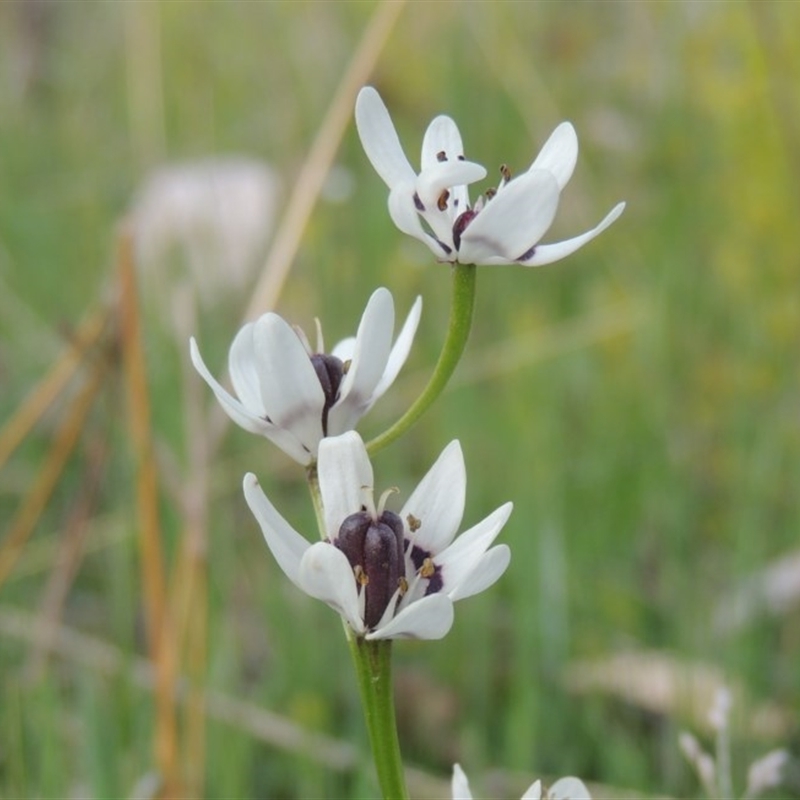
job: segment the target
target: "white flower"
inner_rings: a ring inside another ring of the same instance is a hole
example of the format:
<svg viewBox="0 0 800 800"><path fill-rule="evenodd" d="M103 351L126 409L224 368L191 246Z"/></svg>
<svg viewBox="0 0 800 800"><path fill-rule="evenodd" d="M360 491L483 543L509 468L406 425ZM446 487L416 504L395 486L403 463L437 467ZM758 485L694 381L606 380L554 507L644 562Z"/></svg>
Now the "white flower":
<svg viewBox="0 0 800 800"><path fill-rule="evenodd" d="M572 125L565 121L557 127L527 171L513 180L506 166L501 168L502 180L496 191L489 192L470 207L467 185L487 177L484 167L464 159L462 139L455 122L448 116L438 116L429 124L422 143L421 170L417 175L406 157L386 107L374 87L364 87L358 95L355 114L362 145L372 165L390 189L388 205L391 218L402 231L426 243L439 260L467 264L540 266L565 258L598 235L619 217L626 204L620 203L593 229L573 238L554 244L538 244L555 217L560 195L573 172L578 154L577 136Z"/></svg>
<svg viewBox="0 0 800 800"><path fill-rule="evenodd" d="M574 777L566 777L558 780L549 788L543 788L540 780L535 781L522 796L521 800L591 800L591 796L583 782ZM467 778L460 765L454 764L451 787L453 800L472 800L472 796Z"/></svg>
<svg viewBox="0 0 800 800"><path fill-rule="evenodd" d="M245 497L262 530L267 543L282 570L299 588L337 610L357 635L370 639L404 638L433 639L444 637L453 623L453 602L485 590L501 576L510 561L510 550L505 544L490 547L510 515L512 504L507 503L456 539L465 503L466 476L462 452L458 441L451 442L409 498L399 515L384 510L385 494L376 509L372 499L373 471L363 442L355 431L321 441L317 468L326 532L325 540L311 544L285 521L266 497L253 474L244 476Z"/></svg>
<svg viewBox="0 0 800 800"><path fill-rule="evenodd" d="M394 306L390 291L380 287L371 296L362 317L356 336L340 342L329 355L325 354L319 325L317 351L313 352L305 336L275 313L266 313L254 322L245 324L235 338L229 351L229 372L238 400L224 389L208 370L193 337L190 344L192 363L212 389L223 408L232 420L248 431L265 436L301 464L308 465L316 458L320 441L326 436L334 436L353 428L392 384L408 355L419 321L422 302L417 298L393 346Z"/></svg>

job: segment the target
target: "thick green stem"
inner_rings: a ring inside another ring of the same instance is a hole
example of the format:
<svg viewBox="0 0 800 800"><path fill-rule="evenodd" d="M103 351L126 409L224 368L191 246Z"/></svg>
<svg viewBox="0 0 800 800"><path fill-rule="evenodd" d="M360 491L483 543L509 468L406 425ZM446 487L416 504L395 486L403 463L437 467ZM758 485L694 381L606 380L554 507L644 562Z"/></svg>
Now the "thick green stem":
<svg viewBox="0 0 800 800"><path fill-rule="evenodd" d="M476 265L455 264L452 273L452 290L450 314L447 333L444 345L433 373L425 389L403 416L388 429L367 444L367 450L372 455L397 439L418 420L444 389L455 369L464 351L471 327L474 307L476 282Z"/></svg>
<svg viewBox="0 0 800 800"><path fill-rule="evenodd" d="M405 782L396 724L391 673L391 640L368 641L350 634L348 638L355 667L376 770L382 794L385 800L407 800L408 796Z"/></svg>

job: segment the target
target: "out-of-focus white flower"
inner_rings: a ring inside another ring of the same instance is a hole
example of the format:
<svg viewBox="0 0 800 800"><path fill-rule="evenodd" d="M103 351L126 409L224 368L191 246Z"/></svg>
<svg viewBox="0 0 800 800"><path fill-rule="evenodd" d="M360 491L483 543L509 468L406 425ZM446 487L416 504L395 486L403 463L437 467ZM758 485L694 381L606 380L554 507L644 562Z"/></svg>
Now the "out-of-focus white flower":
<svg viewBox="0 0 800 800"><path fill-rule="evenodd" d="M522 796L521 800L591 800L591 796L583 782L574 777L566 777L558 780L550 787L544 787L539 779L531 785ZM467 778L459 764L454 764L451 787L453 800L472 800L472 795Z"/></svg>
<svg viewBox="0 0 800 800"><path fill-rule="evenodd" d="M326 533L324 541L311 544L277 512L260 487L254 474L244 476L244 494L280 567L299 588L337 610L357 635L369 639L417 638L438 640L452 627L454 602L487 589L503 574L511 557L507 545L491 546L511 513L512 503L506 503L468 531L455 538L464 510L466 477L462 452L458 441L451 442L409 498L398 515L384 509L387 492L375 507L373 499L373 471L363 442L355 431L321 441L317 469Z"/></svg>
<svg viewBox="0 0 800 800"><path fill-rule="evenodd" d="M784 779L784 772L791 759L787 750L779 749L770 752L753 763L748 770L747 787L744 797L749 798L759 797L767 791L781 786Z"/></svg>
<svg viewBox="0 0 800 800"><path fill-rule="evenodd" d="M250 157L216 158L166 165L149 175L138 192L130 215L136 248L137 262L144 274L146 286L156 303L169 300L175 287L170 281L186 282L170 259L175 253L182 259L180 264L203 302L213 302L221 291L244 289L261 258L277 212L281 181L271 166ZM164 311L172 314L172 308L168 303Z"/></svg>
<svg viewBox="0 0 800 800"><path fill-rule="evenodd" d="M312 349L305 335L271 311L244 326L235 337L229 352L229 373L238 399L225 390L206 367L193 337L190 343L191 358L196 369L212 389L223 408L233 421L250 432L265 436L301 464L308 465L316 458L320 441L326 436L334 436L353 428L392 384L407 357L419 322L422 302L418 296L393 346L394 306L391 292L380 287L370 297L356 335L339 343L330 354L326 354L319 326L316 351Z"/></svg>
<svg viewBox="0 0 800 800"><path fill-rule="evenodd" d="M555 216L561 192L571 176L577 160L578 144L575 130L568 121L557 127L527 171L513 180L507 167L501 167L502 179L497 189L483 195L474 205L470 205L468 185L486 177L486 168L465 159L461 135L455 122L448 116L437 116L430 124L423 139L420 172L416 173L406 157L386 107L374 87L364 87L358 95L355 114L362 145L371 163L390 190L388 204L391 217L400 230L426 243L439 260L467 264L540 266L566 257L597 236L619 217L626 204L620 203L592 230L562 242L542 245L539 241L549 228Z"/></svg>

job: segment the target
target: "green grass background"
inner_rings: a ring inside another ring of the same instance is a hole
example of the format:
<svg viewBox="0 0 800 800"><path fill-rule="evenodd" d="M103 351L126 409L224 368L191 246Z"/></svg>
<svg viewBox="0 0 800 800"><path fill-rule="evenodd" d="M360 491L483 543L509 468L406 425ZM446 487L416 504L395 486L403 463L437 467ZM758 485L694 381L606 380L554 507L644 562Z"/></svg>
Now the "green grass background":
<svg viewBox="0 0 800 800"><path fill-rule="evenodd" d="M747 687L752 703L770 700L793 713L800 697L798 610L722 638L711 623L719 598L753 570L797 546L800 523L800 299L800 48L800 11L794 3L411 2L404 9L373 74L413 162L431 116L444 111L458 120L470 158L523 171L559 120L573 121L582 151L550 238L571 235L592 226L621 198L628 210L608 232L565 262L541 269L481 268L475 326L453 386L407 437L375 458L377 483L408 493L449 440L458 437L464 449L469 479L466 526L511 498L516 509L501 538L513 548L511 568L495 588L458 606L455 627L444 641L396 646L402 745L407 761L444 777L459 759L479 787L482 773L494 767L545 775L572 774L644 792L696 796L696 784L676 749L681 716L652 714L614 697L568 693L562 677L569 661L647 648L714 665ZM0 413L6 419L57 357L65 334L112 282L115 226L147 172L159 163L232 153L260 157L278 168L287 195L374 3L62 2L35 6L6 1L0 8ZM214 465L209 573L209 685L365 748L365 735L348 653L334 612L296 592L274 563L241 497L241 475L251 469L288 519L315 535L301 471L270 445L231 428ZM0 644L0 797L125 797L152 766L152 698L126 683L56 658L34 683L23 677L27 645L8 636ZM369 166L351 125L337 159L355 179L346 203L321 203L314 211L277 310L309 330L319 315L331 342L353 331L367 297L378 284L391 288L401 315L419 293L426 304L411 359L387 398L363 423L365 437L383 430L419 391L442 343L448 308L449 270L393 228L385 208L385 187ZM69 596L64 621L134 654L143 653L133 466L125 436L123 383L114 380L87 425L87 436L109 437L113 452L95 511L100 531L115 527L124 535L86 555ZM368 772L336 776L307 757L290 756L222 723L209 722L205 788L209 797L370 797L375 790ZM37 606L81 472L83 445L65 474L0 602L31 611ZM185 436L178 372L189 348L176 349L154 312L144 309L156 435L179 453ZM8 520L40 465L53 429L49 416L2 470L0 515ZM247 297L228 297L203 311L200 343L213 371L223 375L225 354ZM776 744L798 744L796 724L778 741L737 736L735 774L741 782L748 761ZM181 526L165 498L166 550L173 552ZM37 66L28 85L20 74L29 51Z"/></svg>

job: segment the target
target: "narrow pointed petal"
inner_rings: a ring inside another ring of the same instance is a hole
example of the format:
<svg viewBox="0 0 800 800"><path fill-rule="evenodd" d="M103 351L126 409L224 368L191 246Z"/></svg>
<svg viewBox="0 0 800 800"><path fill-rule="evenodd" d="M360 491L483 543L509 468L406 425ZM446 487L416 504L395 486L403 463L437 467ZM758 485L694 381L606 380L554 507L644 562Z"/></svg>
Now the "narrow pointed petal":
<svg viewBox="0 0 800 800"><path fill-rule="evenodd" d="M339 398L330 410L328 418L328 432L331 436L351 429L365 412L375 389L385 370L391 349L394 321L394 306L391 293L382 286L373 292L362 317L357 333L352 363L341 384Z"/></svg>
<svg viewBox="0 0 800 800"><path fill-rule="evenodd" d="M473 799L467 778L460 765L456 763L453 768L453 774L451 784L451 788L452 800L473 800Z"/></svg>
<svg viewBox="0 0 800 800"><path fill-rule="evenodd" d="M541 800L542 792L542 785L540 780L537 780L530 786L522 796L521 800Z"/></svg>
<svg viewBox="0 0 800 800"><path fill-rule="evenodd" d="M487 174L486 168L476 163L467 161L448 161L437 163L423 170L418 177L415 186L418 197L427 210L436 207L444 191L452 187L470 184L485 178Z"/></svg>
<svg viewBox="0 0 800 800"><path fill-rule="evenodd" d="M570 122L562 122L553 132L531 165L530 169L542 169L550 171L555 177L558 183L559 190L563 190L573 173L578 158L578 139L574 128Z"/></svg>
<svg viewBox="0 0 800 800"><path fill-rule="evenodd" d="M266 436L266 429L270 426L267 421L245 408L243 404L235 398L213 377L203 361L194 337L190 341L190 354L192 362L196 370L209 386L227 414L234 422L249 432Z"/></svg>
<svg viewBox="0 0 800 800"><path fill-rule="evenodd" d="M269 418L275 424L293 433L312 453L316 453L318 444L323 435L322 426L322 410L325 400L324 394L313 366L303 344L292 327L276 314L268 313L259 318L254 327L254 343L262 397Z"/></svg>
<svg viewBox="0 0 800 800"><path fill-rule="evenodd" d="M260 391L260 387L253 335L254 323L248 323L243 326L235 337L229 351L228 366L232 384L237 396L244 406L254 413L261 417L266 417L268 412L264 406Z"/></svg>
<svg viewBox="0 0 800 800"><path fill-rule="evenodd" d="M299 580L300 561L310 546L309 542L289 525L273 506L262 490L254 474L249 473L244 476L243 486L245 498L261 529L268 546L278 564L290 580L300 588L303 588Z"/></svg>
<svg viewBox="0 0 800 800"><path fill-rule="evenodd" d="M343 553L328 542L318 542L309 547L299 564L298 579L300 587L311 596L325 602L340 614L357 634L364 634L364 623L360 615L358 594L352 567Z"/></svg>
<svg viewBox="0 0 800 800"><path fill-rule="evenodd" d="M367 86L360 91L356 101L355 113L356 125L363 148L373 167L390 189L402 182L413 182L415 173L404 153L390 116L379 94L373 87Z"/></svg>
<svg viewBox="0 0 800 800"><path fill-rule="evenodd" d="M432 640L444 637L452 626L454 615L452 602L448 596L443 594L433 594L405 607L387 624L367 634L366 639L417 639Z"/></svg>
<svg viewBox="0 0 800 800"><path fill-rule="evenodd" d="M534 170L526 173L513 180L491 200L484 207L463 233L458 258L463 263L482 264L493 257L501 257L512 261L530 249L549 228L555 216L559 199L558 183L551 172L543 170Z"/></svg>
<svg viewBox="0 0 800 800"><path fill-rule="evenodd" d="M355 344L356 340L355 335L342 340L335 345L331 353L343 362L350 360L352 360L355 349Z"/></svg>
<svg viewBox="0 0 800 800"><path fill-rule="evenodd" d="M363 498L362 488L374 486L372 467L362 440L356 431L350 431L339 436L324 438L320 445L317 467L320 491L324 512L327 533L332 540L336 537L345 518L361 509Z"/></svg>
<svg viewBox="0 0 800 800"><path fill-rule="evenodd" d="M477 566L507 521L514 505L509 502L497 509L485 519L462 534L448 547L434 559L442 568L442 575L444 582L444 590L454 599L454 592L459 593L459 597L469 596L462 593L462 588L471 578ZM491 582L497 579L505 568L501 571Z"/></svg>
<svg viewBox="0 0 800 800"><path fill-rule="evenodd" d="M208 370L201 357L195 340L191 338L190 343L191 357L193 364L201 376L212 389L217 399L228 416L238 425L249 432L264 436L271 441L288 455L300 464L307 465L312 460L312 454L290 431L277 427L267 420L257 415L229 394L213 377Z"/></svg>
<svg viewBox="0 0 800 800"><path fill-rule="evenodd" d="M493 548L483 555L474 567L456 586L452 591L448 591L448 595L454 602L481 593L495 583L505 572L510 562L510 548L503 543ZM449 584L447 576L444 576L446 591Z"/></svg>
<svg viewBox="0 0 800 800"><path fill-rule="evenodd" d="M449 234L444 242L438 240L424 229L413 200L414 191L414 183L401 184L390 191L388 202L390 217L398 229L426 244L437 257L445 259L453 253L453 249Z"/></svg>
<svg viewBox="0 0 800 800"><path fill-rule="evenodd" d="M458 127L453 119L445 115L440 115L433 119L426 130L423 140L421 156L421 166L423 170L439 162L438 154L443 152L448 160L456 160L463 159L464 151L462 140Z"/></svg>
<svg viewBox="0 0 800 800"><path fill-rule="evenodd" d="M557 243L541 245L536 245L533 255L526 260L517 262L525 266L534 267L552 263L572 254L608 228L622 213L626 204L622 202L617 205L594 229L573 238Z"/></svg>
<svg viewBox="0 0 800 800"><path fill-rule="evenodd" d="M566 777L558 780L550 788L548 794L549 800L592 800L591 796L586 786L578 779L574 777Z"/></svg>
<svg viewBox="0 0 800 800"><path fill-rule="evenodd" d="M375 388L369 406L370 408L386 391L392 385L408 356L419 324L422 308L422 298L418 295L393 346L384 372L378 384Z"/></svg>
<svg viewBox="0 0 800 800"><path fill-rule="evenodd" d="M444 549L452 540L460 524L464 509L466 486L466 474L462 450L458 440L454 440L445 449L414 491L399 514L405 522L410 513L420 524L418 530L410 535L413 542L429 552L437 553Z"/></svg>

